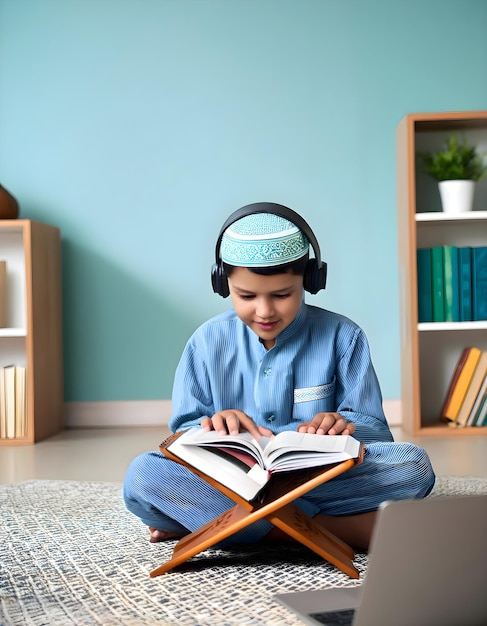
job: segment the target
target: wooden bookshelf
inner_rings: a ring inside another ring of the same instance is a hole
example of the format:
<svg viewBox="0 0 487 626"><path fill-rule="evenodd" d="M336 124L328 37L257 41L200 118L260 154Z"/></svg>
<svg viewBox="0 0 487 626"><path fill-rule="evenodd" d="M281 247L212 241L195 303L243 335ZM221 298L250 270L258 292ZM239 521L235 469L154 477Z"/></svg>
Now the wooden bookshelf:
<svg viewBox="0 0 487 626"><path fill-rule="evenodd" d="M397 128L398 222L399 278L401 329L401 391L402 421L404 429L412 435L451 436L487 436L487 427L450 427L439 420L440 412L457 361L463 348L472 345L487 351L487 321L418 323L417 276L416 249L444 245L467 246L487 246L487 179L476 183L473 212L446 215L442 211L437 183L423 171L418 153L438 149L449 134L457 132L479 147L480 151L487 150L487 111L468 112L409 114L402 119Z"/></svg>
<svg viewBox="0 0 487 626"><path fill-rule="evenodd" d="M64 410L63 391L62 311L61 292L61 245L59 229L39 222L23 220L0 220L0 260L7 260L7 326L0 329L0 367L11 364L20 365L26 368L26 428L24 437L0 438L0 445L14 445L31 444L54 434L63 428L63 414Z"/></svg>

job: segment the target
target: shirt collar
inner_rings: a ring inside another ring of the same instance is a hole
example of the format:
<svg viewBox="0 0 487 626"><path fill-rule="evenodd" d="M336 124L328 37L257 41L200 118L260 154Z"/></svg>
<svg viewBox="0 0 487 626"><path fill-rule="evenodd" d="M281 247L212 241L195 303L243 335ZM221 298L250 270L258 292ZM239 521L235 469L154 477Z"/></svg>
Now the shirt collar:
<svg viewBox="0 0 487 626"><path fill-rule="evenodd" d="M276 337L276 346L281 344L286 341L293 336L302 329L303 326L307 317L307 308L304 299L296 316L292 322Z"/></svg>

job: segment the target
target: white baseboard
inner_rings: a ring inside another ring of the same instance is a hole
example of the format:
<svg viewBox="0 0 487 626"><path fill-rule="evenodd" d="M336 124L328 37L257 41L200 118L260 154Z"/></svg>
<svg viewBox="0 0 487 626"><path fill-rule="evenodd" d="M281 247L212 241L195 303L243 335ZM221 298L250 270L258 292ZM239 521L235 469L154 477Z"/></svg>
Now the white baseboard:
<svg viewBox="0 0 487 626"><path fill-rule="evenodd" d="M118 401L96 402L74 402L65 404L65 428L85 428L102 427L107 428L125 426L159 426L168 424L171 413L171 400L162 400L158 401Z"/></svg>
<svg viewBox="0 0 487 626"><path fill-rule="evenodd" d="M402 423L401 402L400 398L395 400L383 400L383 408L388 422L390 426L400 426Z"/></svg>
<svg viewBox="0 0 487 626"><path fill-rule="evenodd" d="M114 427L159 426L168 424L171 413L171 400L161 400L157 401L124 401L102 402L74 402L65 404L65 428L91 428L102 427L107 428ZM390 425L395 426L401 424L401 400L385 400L383 405L386 416Z"/></svg>

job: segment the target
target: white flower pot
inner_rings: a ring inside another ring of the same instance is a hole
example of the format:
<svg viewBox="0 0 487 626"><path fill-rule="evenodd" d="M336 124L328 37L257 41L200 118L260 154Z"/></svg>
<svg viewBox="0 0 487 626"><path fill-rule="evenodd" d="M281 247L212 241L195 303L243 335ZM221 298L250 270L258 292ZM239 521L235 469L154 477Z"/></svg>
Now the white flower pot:
<svg viewBox="0 0 487 626"><path fill-rule="evenodd" d="M471 211L473 206L473 201L475 186L475 181L469 180L449 180L438 182L443 212L454 213L458 213Z"/></svg>

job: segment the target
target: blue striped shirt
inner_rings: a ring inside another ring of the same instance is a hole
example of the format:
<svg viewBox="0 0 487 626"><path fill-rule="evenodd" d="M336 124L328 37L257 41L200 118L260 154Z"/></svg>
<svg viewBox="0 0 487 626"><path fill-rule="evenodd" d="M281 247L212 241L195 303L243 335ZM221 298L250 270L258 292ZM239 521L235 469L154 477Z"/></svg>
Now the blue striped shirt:
<svg viewBox="0 0 487 626"><path fill-rule="evenodd" d="M359 326L344 316L303 303L294 321L278 335L274 347L268 351L254 332L243 323L232 309L209 320L197 329L186 345L176 372L172 398L172 415L169 428L174 431L200 424L201 418L228 409L239 409L249 416L259 425L265 426L276 433L286 430L296 430L300 423L310 421L318 412L338 412L357 427L353 435L362 442L389 441L393 439L383 412L381 390L372 364L368 342L364 332Z"/></svg>
<svg viewBox="0 0 487 626"><path fill-rule="evenodd" d="M376 510L383 501L425 497L433 488L435 476L426 452L413 444L393 441L382 408L381 392L371 360L368 342L362 329L345 317L303 303L295 319L277 338L273 348L267 351L256 335L238 317L232 309L204 323L188 341L176 372L173 394L173 414L169 425L173 431L199 424L202 417L227 409L241 409L257 423L277 432L296 429L300 423L309 421L319 412L337 412L356 425L354 436L366 444L363 463L308 493L294 503L311 517L321 513L332 515L349 515ZM154 451L140 455L130 464L125 481L124 494L127 507L150 527L181 532L187 529L193 531L208 523L233 505L230 499L184 467L167 459L162 453ZM261 519L227 541L248 542L261 540L272 526L268 521Z"/></svg>

